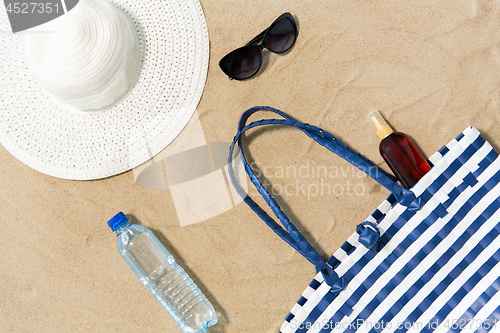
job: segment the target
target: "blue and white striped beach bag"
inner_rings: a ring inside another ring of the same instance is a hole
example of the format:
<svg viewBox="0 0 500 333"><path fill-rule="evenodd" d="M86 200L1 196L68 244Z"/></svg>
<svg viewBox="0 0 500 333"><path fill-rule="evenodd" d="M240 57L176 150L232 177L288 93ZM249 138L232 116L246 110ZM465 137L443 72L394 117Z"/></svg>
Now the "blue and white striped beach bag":
<svg viewBox="0 0 500 333"><path fill-rule="evenodd" d="M243 114L230 153L230 175L235 187L250 207L282 238L315 265L317 273L281 326L281 333L310 332L479 332L500 331L500 272L500 160L490 144L481 136L477 129L470 127L431 157L432 168L410 191L400 187L392 177L324 131L314 126L302 123L279 111L268 107L254 107ZM242 148L241 134L249 129L269 124L279 124L296 127L323 146L350 162L389 190L391 194L357 229L335 254L325 261L296 229L252 171L245 159ZM237 144L247 173L281 223L277 223L242 191L234 176L231 159ZM249 116L259 110L274 112L285 119L265 119L245 125Z"/></svg>

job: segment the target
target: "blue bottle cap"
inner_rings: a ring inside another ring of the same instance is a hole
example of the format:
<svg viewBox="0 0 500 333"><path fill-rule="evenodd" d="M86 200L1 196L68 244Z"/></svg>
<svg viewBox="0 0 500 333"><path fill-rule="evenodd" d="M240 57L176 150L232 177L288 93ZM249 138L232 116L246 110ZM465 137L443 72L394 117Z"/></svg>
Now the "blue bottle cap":
<svg viewBox="0 0 500 333"><path fill-rule="evenodd" d="M122 213L124 212L120 212L117 214L107 222L108 226L113 230L111 231L116 231L119 227L128 222L128 218Z"/></svg>

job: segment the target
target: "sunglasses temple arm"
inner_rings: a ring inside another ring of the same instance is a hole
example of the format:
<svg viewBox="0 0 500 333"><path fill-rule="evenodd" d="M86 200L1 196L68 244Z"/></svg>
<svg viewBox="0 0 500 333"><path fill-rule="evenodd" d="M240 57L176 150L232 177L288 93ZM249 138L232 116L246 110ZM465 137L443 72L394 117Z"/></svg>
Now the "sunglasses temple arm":
<svg viewBox="0 0 500 333"><path fill-rule="evenodd" d="M264 38L266 31L267 33L267 29L265 30L258 35L245 45L247 46L251 45L257 42L262 39L263 39L263 36Z"/></svg>

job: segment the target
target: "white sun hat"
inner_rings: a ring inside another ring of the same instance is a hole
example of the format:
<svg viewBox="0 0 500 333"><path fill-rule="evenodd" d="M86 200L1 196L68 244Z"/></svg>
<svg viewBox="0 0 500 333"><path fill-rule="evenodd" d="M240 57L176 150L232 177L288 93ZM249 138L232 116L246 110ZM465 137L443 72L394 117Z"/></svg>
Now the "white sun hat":
<svg viewBox="0 0 500 333"><path fill-rule="evenodd" d="M167 0L153 1L131 0L80 0L76 6L66 14L40 26L15 34L11 32L4 6L0 6L0 143L14 156L27 165L43 173L60 178L83 180L104 178L129 170L152 158L161 151L181 132L195 111L202 94L208 69L209 47L208 33L202 8L198 0Z"/></svg>

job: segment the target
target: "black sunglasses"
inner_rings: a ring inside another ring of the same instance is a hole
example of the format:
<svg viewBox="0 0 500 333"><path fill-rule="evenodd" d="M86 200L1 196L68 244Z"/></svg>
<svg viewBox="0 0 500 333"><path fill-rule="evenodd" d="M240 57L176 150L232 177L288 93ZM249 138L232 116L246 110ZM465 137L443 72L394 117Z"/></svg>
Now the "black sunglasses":
<svg viewBox="0 0 500 333"><path fill-rule="evenodd" d="M296 40L298 33L297 27L293 16L287 12L278 17L269 27L249 42L246 46L236 49L225 56L220 60L219 65L222 71L232 79L241 80L247 79L253 77L261 68L263 60L262 49L266 48L272 52L278 54L286 52L292 47ZM261 44L253 45L261 40Z"/></svg>

